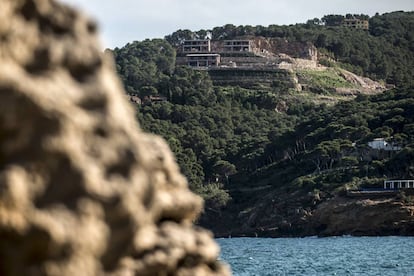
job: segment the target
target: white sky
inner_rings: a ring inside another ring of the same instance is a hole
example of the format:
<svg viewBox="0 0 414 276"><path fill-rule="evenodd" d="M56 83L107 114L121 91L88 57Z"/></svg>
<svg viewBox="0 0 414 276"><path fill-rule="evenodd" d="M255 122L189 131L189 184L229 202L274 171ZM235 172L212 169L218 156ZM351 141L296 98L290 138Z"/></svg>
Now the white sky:
<svg viewBox="0 0 414 276"><path fill-rule="evenodd" d="M284 25L299 23L305 23L308 19L319 18L329 14L366 14L373 16L376 12L383 13L401 10L408 11L414 11L414 0L61 0L73 6L80 7L90 16L96 19L100 27L103 46L107 48L122 47L127 43L148 38L161 38L179 29L189 29L195 31L202 29L209 29L227 24L242 25L260 25L267 26L271 24Z"/></svg>

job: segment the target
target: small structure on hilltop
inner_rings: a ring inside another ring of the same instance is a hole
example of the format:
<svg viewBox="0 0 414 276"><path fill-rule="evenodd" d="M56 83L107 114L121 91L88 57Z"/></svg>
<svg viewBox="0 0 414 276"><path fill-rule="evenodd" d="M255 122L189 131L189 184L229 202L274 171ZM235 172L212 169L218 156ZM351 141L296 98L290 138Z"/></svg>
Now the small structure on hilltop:
<svg viewBox="0 0 414 276"><path fill-rule="evenodd" d="M163 96L155 95L148 95L150 96L145 96L142 101L143 106L144 105L148 105L154 103L166 102L167 100L167 98Z"/></svg>
<svg viewBox="0 0 414 276"><path fill-rule="evenodd" d="M359 29L368 30L369 28L369 24L368 20L364 20L355 18L352 18L348 19L344 19L342 23L342 26L349 28Z"/></svg>
<svg viewBox="0 0 414 276"><path fill-rule="evenodd" d="M397 146L390 142L388 142L383 138L375 138L375 139L369 142L368 141L368 146L372 148L372 149L390 151L396 151L401 150L401 147Z"/></svg>
<svg viewBox="0 0 414 276"><path fill-rule="evenodd" d="M385 180L384 183L384 189L414 189L414 180Z"/></svg>

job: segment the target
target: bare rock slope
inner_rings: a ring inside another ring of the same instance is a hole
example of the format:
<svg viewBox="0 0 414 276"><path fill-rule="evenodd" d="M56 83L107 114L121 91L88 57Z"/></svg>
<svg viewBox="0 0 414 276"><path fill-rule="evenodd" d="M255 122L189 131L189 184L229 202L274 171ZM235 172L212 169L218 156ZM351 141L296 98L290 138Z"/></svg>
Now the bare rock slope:
<svg viewBox="0 0 414 276"><path fill-rule="evenodd" d="M188 190L186 180L181 174L167 145L159 138L141 132L136 124L133 112L124 99L121 85L114 72L112 61L101 52L96 37L96 25L81 14L52 0L5 0L0 3L0 248L0 275L229 275L228 268L217 261L219 249L207 231L193 227L192 223L202 209L202 200Z"/></svg>
<svg viewBox="0 0 414 276"><path fill-rule="evenodd" d="M315 211L312 218L313 227L318 230L318 234L324 236L333 236L349 234L354 235L412 235L414 232L414 206L405 203L394 198L366 199L353 199L339 197L323 202Z"/></svg>

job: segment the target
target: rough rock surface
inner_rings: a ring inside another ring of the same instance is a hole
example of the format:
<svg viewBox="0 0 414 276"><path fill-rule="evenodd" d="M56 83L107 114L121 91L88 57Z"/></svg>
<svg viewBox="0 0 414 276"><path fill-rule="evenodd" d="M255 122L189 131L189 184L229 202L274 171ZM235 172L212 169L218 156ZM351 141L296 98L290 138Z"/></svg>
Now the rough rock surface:
<svg viewBox="0 0 414 276"><path fill-rule="evenodd" d="M200 220L204 225L213 230L217 237L238 236L283 237L356 235L354 236L378 236L395 235L414 236L414 193L407 191L386 196L382 195L361 195L357 196L335 195L321 191L306 192L302 190L294 191L285 191L281 189L272 192L269 186L236 191L238 196L248 198L250 202L229 206L218 216L214 213L206 212Z"/></svg>
<svg viewBox="0 0 414 276"><path fill-rule="evenodd" d="M322 203L315 211L312 219L313 227L320 236L332 236L349 234L354 235L413 235L414 231L414 206L411 204L406 204L399 200L394 198L366 199L352 199L340 197Z"/></svg>
<svg viewBox="0 0 414 276"><path fill-rule="evenodd" d="M387 86L378 82L365 77L362 77L350 72L345 70L341 70L340 73L344 78L346 81L350 82L350 83L362 88L362 92L364 92L364 94L373 94L380 93L386 90L387 90Z"/></svg>
<svg viewBox="0 0 414 276"><path fill-rule="evenodd" d="M124 98L121 85L114 72L112 61L101 52L96 36L96 25L81 14L52 0L5 0L0 3L0 241L0 275L218 275L229 274L227 267L217 261L219 249L207 231L193 227L192 223L202 209L202 200L188 190L186 180L181 174L167 145L159 138L141 132L136 124L133 112Z"/></svg>

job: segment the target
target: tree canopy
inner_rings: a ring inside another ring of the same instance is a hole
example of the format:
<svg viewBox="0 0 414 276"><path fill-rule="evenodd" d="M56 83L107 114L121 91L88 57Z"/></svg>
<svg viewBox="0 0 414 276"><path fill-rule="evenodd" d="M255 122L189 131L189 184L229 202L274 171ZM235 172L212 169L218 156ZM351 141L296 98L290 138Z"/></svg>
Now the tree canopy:
<svg viewBox="0 0 414 276"><path fill-rule="evenodd" d="M355 178L372 177L414 177L414 120L414 45L414 12L394 12L369 18L370 27L369 31L349 29L337 27L339 21L354 15L339 16L331 15L310 20L305 24L286 26L235 26L230 24L210 30L191 31L180 30L162 39L137 41L113 50L117 69L128 93L139 96L160 95L166 97L167 101L145 105L137 106L137 117L143 129L163 136L169 144L175 155L183 173L187 176L191 188L205 198L209 207L218 209L230 200L227 189L265 184L276 186L317 188L331 190ZM300 94L294 94L275 80L273 87L265 89L259 87L248 89L237 86L214 86L207 71L175 66L176 48L185 39L204 38L210 31L214 39L228 39L248 35L285 38L290 41L312 42L323 55L334 58L340 66L360 74L395 85L394 89L377 96L360 95L354 100L343 101L333 106L322 105ZM372 154L366 143L375 138L382 138L401 147L401 151ZM287 107L284 112L276 111L276 106L283 102ZM369 19L363 15L358 15L363 19Z"/></svg>

